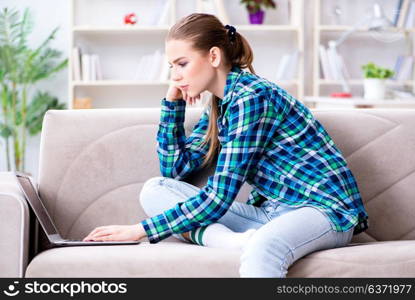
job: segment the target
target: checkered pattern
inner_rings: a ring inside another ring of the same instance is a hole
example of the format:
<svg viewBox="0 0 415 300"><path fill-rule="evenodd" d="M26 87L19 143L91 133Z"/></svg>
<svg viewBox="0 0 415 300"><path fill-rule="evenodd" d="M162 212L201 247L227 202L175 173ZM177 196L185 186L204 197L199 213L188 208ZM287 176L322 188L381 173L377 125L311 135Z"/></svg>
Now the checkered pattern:
<svg viewBox="0 0 415 300"><path fill-rule="evenodd" d="M206 186L196 195L157 216L142 221L150 242L155 243L175 233L182 233L211 224L223 216L236 197L241 187L245 181L253 187L247 203L258 206L264 200L281 202L296 207L309 206L320 209L330 220L335 231L345 231L355 227L355 234L367 228L367 215L354 177L341 153L323 127L312 115L308 108L275 84L234 66L227 77L224 98L219 102L221 114L218 119L219 138L221 147L214 175L209 177ZM201 145L207 131L209 116L209 108L204 112L190 136L186 138L184 129L185 101L169 101L163 98L160 125L157 136L161 175L181 180L199 167L208 149L208 145Z"/></svg>

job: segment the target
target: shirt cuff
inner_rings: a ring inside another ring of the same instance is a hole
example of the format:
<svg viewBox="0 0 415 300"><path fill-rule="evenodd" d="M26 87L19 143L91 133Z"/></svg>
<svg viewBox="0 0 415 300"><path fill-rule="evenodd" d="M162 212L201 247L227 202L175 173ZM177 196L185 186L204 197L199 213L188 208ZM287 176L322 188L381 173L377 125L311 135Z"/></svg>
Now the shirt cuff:
<svg viewBox="0 0 415 300"><path fill-rule="evenodd" d="M156 243L168 237L173 233L169 226L168 220L167 219L164 214L159 214L157 216L143 220L141 223L145 231L147 236L150 243Z"/></svg>
<svg viewBox="0 0 415 300"><path fill-rule="evenodd" d="M165 98L163 98L161 102L161 116L160 121L163 123L183 123L185 119L185 113L186 101L182 100L183 99L173 101L169 101Z"/></svg>

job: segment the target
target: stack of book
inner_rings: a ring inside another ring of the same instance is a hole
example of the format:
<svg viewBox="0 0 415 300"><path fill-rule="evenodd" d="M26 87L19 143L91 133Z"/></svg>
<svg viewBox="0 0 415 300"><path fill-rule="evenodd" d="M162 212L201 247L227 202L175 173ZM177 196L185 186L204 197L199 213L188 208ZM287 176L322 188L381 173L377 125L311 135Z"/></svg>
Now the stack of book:
<svg viewBox="0 0 415 300"><path fill-rule="evenodd" d="M334 49L329 47L326 49L323 45L319 45L319 52L323 78L329 80L339 80L350 79L350 75L347 69L343 57Z"/></svg>
<svg viewBox="0 0 415 300"><path fill-rule="evenodd" d="M73 74L73 81L91 81L102 80L102 73L100 61L98 54L92 54L82 53L79 47L74 47L72 52Z"/></svg>

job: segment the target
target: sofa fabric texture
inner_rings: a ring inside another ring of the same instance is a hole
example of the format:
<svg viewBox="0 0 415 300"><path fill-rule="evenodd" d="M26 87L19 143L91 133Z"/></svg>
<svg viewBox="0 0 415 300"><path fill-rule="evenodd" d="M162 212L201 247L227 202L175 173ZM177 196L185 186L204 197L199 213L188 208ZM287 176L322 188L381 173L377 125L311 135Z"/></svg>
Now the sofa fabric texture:
<svg viewBox="0 0 415 300"><path fill-rule="evenodd" d="M135 224L147 217L140 206L139 195L143 184L149 179L160 175L156 138L161 110L155 107L134 109L50 110L45 116L41 138L38 183L40 196L62 235L67 238L81 238L98 226L114 224ZM290 267L288 277L415 277L415 155L415 110L360 109L356 110L312 110L313 114L323 125L341 151L355 177L369 216L369 230L354 236L351 244L346 247L315 252L299 260ZM67 247L44 250L31 259L23 276L32 277L238 277L240 251L209 248L182 242L172 237L157 244L150 244L144 240L140 245L93 247ZM193 173L185 180L202 188L214 171L214 166ZM187 107L185 121L186 135L189 135L201 115L203 108ZM5 196L0 193L0 207L6 206L13 210L13 205L5 202L16 201L21 195L9 188L11 192ZM235 200L245 202L252 188L245 183ZM2 231L5 225L15 232L19 231L19 225L1 217ZM27 214L27 208L18 208L16 203L13 215ZM5 277L9 275L1 269L0 274ZM1 267L6 263L0 260Z"/></svg>

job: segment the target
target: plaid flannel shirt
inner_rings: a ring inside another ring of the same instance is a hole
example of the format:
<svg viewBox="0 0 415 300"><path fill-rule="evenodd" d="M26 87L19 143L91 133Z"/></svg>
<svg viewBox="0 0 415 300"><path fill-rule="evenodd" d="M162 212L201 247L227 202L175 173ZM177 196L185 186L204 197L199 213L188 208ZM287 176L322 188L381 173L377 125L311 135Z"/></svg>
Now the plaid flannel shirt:
<svg viewBox="0 0 415 300"><path fill-rule="evenodd" d="M220 114L217 121L220 145L221 146L214 175L209 177L206 186L196 195L160 214L141 222L151 243L155 243L171 235L186 232L215 222L224 215L236 197L245 180L253 188L246 203L258 206L264 201L277 201L296 207L310 206L319 209L328 217L335 231L345 231L355 227L355 234L367 229L367 215L354 177L341 153L319 121L314 118L308 108L277 85L234 66L227 77L224 96L219 102ZM185 137L184 122L186 101L168 101L164 98L161 102L161 118L157 135L160 170L163 176L180 180L199 168L208 149L208 144L200 145L206 135L209 118L209 106L204 112L189 137Z"/></svg>

